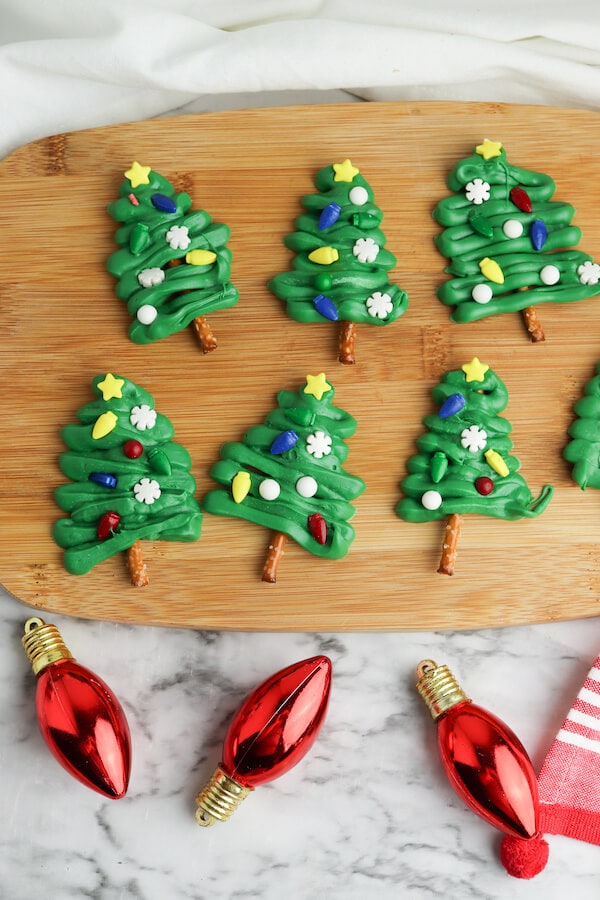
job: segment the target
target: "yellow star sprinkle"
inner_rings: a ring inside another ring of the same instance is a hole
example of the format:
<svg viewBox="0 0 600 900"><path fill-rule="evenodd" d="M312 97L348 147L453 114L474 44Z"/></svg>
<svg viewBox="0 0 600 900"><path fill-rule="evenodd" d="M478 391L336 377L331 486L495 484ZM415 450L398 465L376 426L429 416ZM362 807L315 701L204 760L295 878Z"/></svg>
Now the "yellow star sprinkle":
<svg viewBox="0 0 600 900"><path fill-rule="evenodd" d="M307 383L304 389L304 393L314 396L318 400L320 401L325 393L332 389L332 386L327 382L324 372L317 375L312 375L308 374L306 377Z"/></svg>
<svg viewBox="0 0 600 900"><path fill-rule="evenodd" d="M497 142L491 141L486 138L483 142L475 148L476 153L482 156L486 160L494 158L500 155L502 150L502 146L501 142Z"/></svg>
<svg viewBox="0 0 600 900"><path fill-rule="evenodd" d="M141 185L149 184L149 174L151 170L151 166L142 166L136 160L132 164L131 168L124 173L125 177L129 179L132 188L136 188Z"/></svg>
<svg viewBox="0 0 600 900"><path fill-rule="evenodd" d="M124 383L124 379L116 378L110 373L107 373L103 381L99 382L97 386L102 393L104 402L114 398L118 399L122 398L122 390Z"/></svg>
<svg viewBox="0 0 600 900"><path fill-rule="evenodd" d="M117 415L111 411L107 411L99 416L94 424L92 432L92 439L97 440L109 434L116 426L118 419Z"/></svg>
<svg viewBox="0 0 600 900"><path fill-rule="evenodd" d="M334 177L334 181L339 182L351 182L358 173L359 175L359 168L352 166L350 159L346 159L343 163L334 163L333 168L335 173Z"/></svg>
<svg viewBox="0 0 600 900"><path fill-rule="evenodd" d="M466 373L466 382L477 381L483 381L485 374L489 369L489 365L481 363L477 357L475 357L468 363L464 364L461 368Z"/></svg>

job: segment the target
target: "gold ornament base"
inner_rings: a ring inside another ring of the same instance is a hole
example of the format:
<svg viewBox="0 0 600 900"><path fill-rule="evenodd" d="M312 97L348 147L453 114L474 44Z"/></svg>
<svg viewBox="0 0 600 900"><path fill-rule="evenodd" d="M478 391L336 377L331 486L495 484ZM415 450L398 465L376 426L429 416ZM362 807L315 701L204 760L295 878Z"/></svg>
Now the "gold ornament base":
<svg viewBox="0 0 600 900"><path fill-rule="evenodd" d="M416 686L419 693L425 702L434 721L445 712L460 702L470 700L459 684L450 669L444 665L439 666L432 660L424 660L417 666L417 673L419 680Z"/></svg>
<svg viewBox="0 0 600 900"><path fill-rule="evenodd" d="M235 811L244 799L254 789L242 785L226 774L222 768L218 766L207 784L197 796L196 801L198 807L195 818L198 824L204 827L212 826L218 821L226 821Z"/></svg>
<svg viewBox="0 0 600 900"><path fill-rule="evenodd" d="M55 625L45 623L40 617L32 617L25 623L22 643L33 670L34 674L38 674L49 665L60 660L73 658Z"/></svg>

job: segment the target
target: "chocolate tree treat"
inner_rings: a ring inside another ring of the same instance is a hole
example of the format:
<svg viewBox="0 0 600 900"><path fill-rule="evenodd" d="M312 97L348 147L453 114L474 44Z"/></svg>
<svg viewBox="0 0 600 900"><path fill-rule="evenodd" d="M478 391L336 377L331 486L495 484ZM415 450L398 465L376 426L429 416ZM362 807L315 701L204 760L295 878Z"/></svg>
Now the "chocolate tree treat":
<svg viewBox="0 0 600 900"><path fill-rule="evenodd" d="M448 178L448 186L455 194L440 201L433 211L433 217L445 230L434 239L438 249L449 261L446 271L453 277L439 287L438 297L445 304L453 307L451 320L466 323L499 313L521 311L532 342L542 341L545 337L533 306L547 302L562 303L585 299L600 294L600 267L587 254L573 249L581 237L581 230L570 223L576 210L569 204L552 200L556 185L550 176L508 164L503 144L485 139L471 155L457 163Z"/></svg>
<svg viewBox="0 0 600 900"><path fill-rule="evenodd" d="M85 573L101 561L122 551L128 551L128 561L133 584L142 587L148 580L141 550L141 540L195 541L200 537L202 514L194 495L196 484L190 472L191 460L186 448L172 441L174 430L170 420L155 410L152 396L129 380L109 373L94 377L93 389L98 399L82 407L77 414L80 423L67 425L60 431L68 450L60 455L60 469L72 481L58 487L55 492L56 503L70 516L58 520L53 526L53 538L64 550L64 565L69 572L77 575Z"/></svg>
<svg viewBox="0 0 600 900"><path fill-rule="evenodd" d="M293 271L276 275L268 284L275 295L285 302L289 317L301 322L340 322L339 360L346 364L354 363L355 323L383 326L391 323L405 312L408 302L407 293L389 282L388 271L396 265L396 257L385 248L386 238L380 227L384 215L375 202L372 188L349 159L323 168L315 177L318 193L304 196L301 201L306 211L295 220L296 231L285 238L284 244L296 253L293 263Z"/></svg>
<svg viewBox="0 0 600 900"><path fill-rule="evenodd" d="M564 449L564 456L566 460L573 464L572 476L576 483L584 490L589 486L596 489L600 488L600 362L596 370L596 375L587 382L584 391L584 395L575 405L574 410L577 417L570 427L568 433L572 439Z"/></svg>
<svg viewBox="0 0 600 900"><path fill-rule="evenodd" d="M345 556L354 537L354 528L348 523L356 511L350 502L364 491L365 483L341 468L349 452L344 440L355 432L356 422L352 416L333 405L334 389L322 373L307 376L305 384L297 391L282 390L277 395L277 408L268 415L264 424L251 427L241 442L230 442L222 446L219 461L212 467L211 476L222 486L207 493L202 504L209 513L243 518L274 531L263 573L263 581L275 582L278 562L288 536L315 555L335 559Z"/></svg>
<svg viewBox="0 0 600 900"><path fill-rule="evenodd" d="M147 166L134 162L127 172L119 191L120 198L109 205L108 210L113 219L122 224L116 231L116 241L121 248L111 255L107 263L108 271L118 279L116 295L125 301L132 320L129 330L131 340L139 344L151 343L192 325L205 353L216 348L217 343L206 317L210 313L233 306L238 302L238 291L230 282L231 252L226 246L230 233L226 225L213 222L207 211L191 209L192 201L187 192L177 193L167 179Z"/></svg>
<svg viewBox="0 0 600 900"><path fill-rule="evenodd" d="M445 374L440 382L431 392L439 408L438 412L426 416L423 421L427 431L417 439L418 453L410 458L407 464L408 474L401 483L404 497L397 506L398 515L407 521L420 523L443 519L447 520L442 557L438 571L443 574L453 575L462 514L473 513L513 520L538 516L546 508L554 489L546 485L538 498L534 498L524 478L518 474L520 461L510 454L513 444L510 438L511 424L498 414L507 406L508 392L505 385L493 371L475 357L459 369Z"/></svg>

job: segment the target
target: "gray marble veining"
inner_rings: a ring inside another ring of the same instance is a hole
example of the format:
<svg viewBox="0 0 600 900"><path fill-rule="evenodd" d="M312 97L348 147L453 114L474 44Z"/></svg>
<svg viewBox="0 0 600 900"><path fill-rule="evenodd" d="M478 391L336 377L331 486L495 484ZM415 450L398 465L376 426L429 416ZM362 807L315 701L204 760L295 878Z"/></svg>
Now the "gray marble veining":
<svg viewBox="0 0 600 900"><path fill-rule="evenodd" d="M7 596L2 599L2 651L0 655L0 780L3 812L0 824L0 895L8 900L30 900L41 895L57 900L127 900L241 900L407 898L554 900L569 895L585 900L600 897L600 848L562 837L550 837L550 861L544 873L528 883L509 878L498 860L499 834L465 808L449 787L437 758L435 728L414 688L416 663L427 656L448 664L475 701L497 714L518 733L538 767L599 649L600 631L595 620L463 633L295 634L214 633L127 626L44 615L56 623L77 659L107 680L127 710L135 755L129 793L121 801L108 801L77 783L52 759L38 732L34 706L35 681L19 642L29 609ZM283 666L316 653L326 653L333 661L334 677L329 712L319 738L307 757L291 772L252 793L228 823L201 830L194 821L194 797L218 763L225 730L233 712L255 685Z"/></svg>

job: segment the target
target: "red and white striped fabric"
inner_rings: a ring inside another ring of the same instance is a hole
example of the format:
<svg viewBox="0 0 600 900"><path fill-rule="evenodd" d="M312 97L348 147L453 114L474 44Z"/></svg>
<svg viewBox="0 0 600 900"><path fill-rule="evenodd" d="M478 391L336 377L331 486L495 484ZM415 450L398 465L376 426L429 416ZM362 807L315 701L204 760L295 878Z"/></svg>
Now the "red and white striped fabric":
<svg viewBox="0 0 600 900"><path fill-rule="evenodd" d="M568 715L550 747L538 777L538 784L540 804L540 828L542 832L564 835L591 843L600 844L600 655L590 671Z"/></svg>

